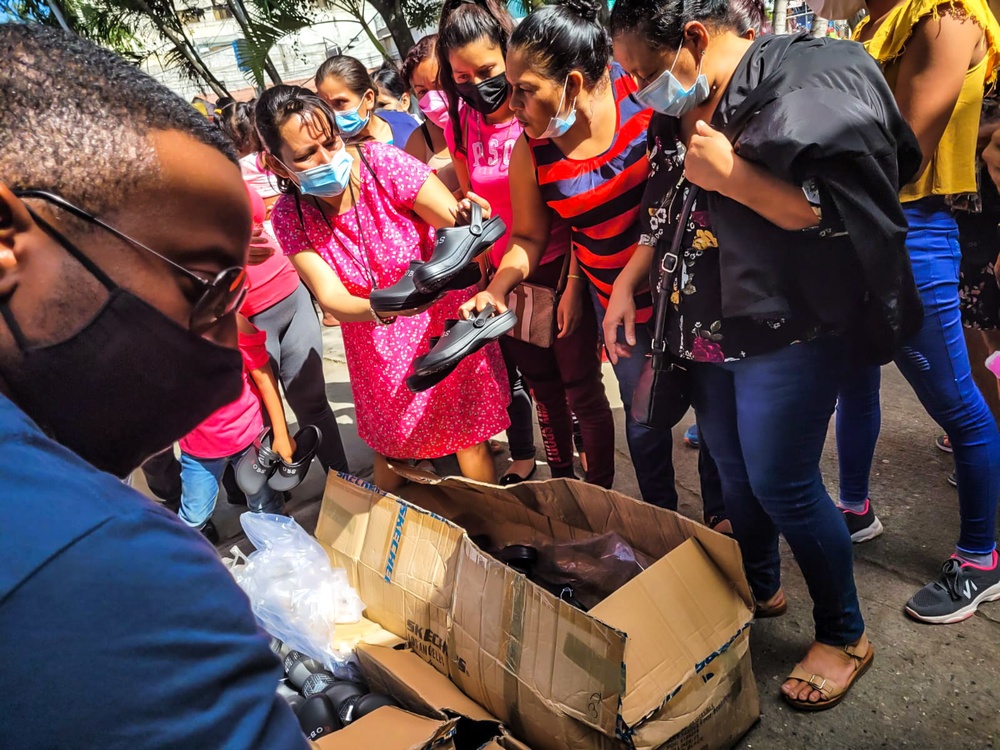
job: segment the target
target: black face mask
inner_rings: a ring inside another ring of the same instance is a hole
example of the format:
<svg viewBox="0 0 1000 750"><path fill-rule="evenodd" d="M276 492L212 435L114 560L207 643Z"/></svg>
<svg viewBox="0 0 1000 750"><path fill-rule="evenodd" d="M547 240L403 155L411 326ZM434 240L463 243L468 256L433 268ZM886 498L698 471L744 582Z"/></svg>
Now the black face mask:
<svg viewBox="0 0 1000 750"><path fill-rule="evenodd" d="M24 356L15 372L4 373L15 403L48 435L99 469L123 478L146 459L189 432L217 409L239 398L242 386L242 358L238 351L214 343L180 325L132 293L120 287L77 248L57 232L49 233L109 290L109 299L85 327L64 342L45 346L30 346L10 311L9 298L0 301L0 311Z"/></svg>
<svg viewBox="0 0 1000 750"><path fill-rule="evenodd" d="M509 93L509 84L504 72L476 84L469 82L456 84L456 90L460 97L471 107L483 115L490 115L497 111L507 100Z"/></svg>

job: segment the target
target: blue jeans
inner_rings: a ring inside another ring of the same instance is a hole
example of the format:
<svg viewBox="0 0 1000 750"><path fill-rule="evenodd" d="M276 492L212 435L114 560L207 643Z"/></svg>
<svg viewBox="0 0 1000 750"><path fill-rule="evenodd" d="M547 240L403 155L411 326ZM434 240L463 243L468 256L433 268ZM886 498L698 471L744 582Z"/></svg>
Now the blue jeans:
<svg viewBox="0 0 1000 750"><path fill-rule="evenodd" d="M636 324L636 341L631 357L621 358L613 367L618 382L626 420L626 436L632 461L643 500L658 506L676 510L678 503L672 459L673 440L671 430L650 428L636 422L631 413L633 395L646 360L651 353L652 337L647 325ZM702 441L698 462L705 518L725 515L717 468L705 441ZM602 338L605 312L595 289L591 286L590 291ZM620 327L618 337L624 341L624 328Z"/></svg>
<svg viewBox="0 0 1000 750"><path fill-rule="evenodd" d="M928 413L947 433L953 448L958 486L961 527L958 549L971 554L989 554L995 547L995 527L1000 488L1000 434L985 401L973 380L962 328L958 292L960 254L957 225L941 199L929 198L903 206L910 225L907 244L915 279L923 301L925 318L921 330L903 347L895 362ZM873 423L863 418L850 418L844 428L850 433L837 441L854 440L874 446L877 430L872 435ZM870 466L870 456L858 460ZM848 468L848 473L860 473L861 469Z"/></svg>
<svg viewBox="0 0 1000 750"><path fill-rule="evenodd" d="M877 366L855 366L847 364L838 396L836 411L836 434L840 483L839 493L841 502L863 504L869 497L870 474L881 425L880 392L881 368Z"/></svg>
<svg viewBox="0 0 1000 750"><path fill-rule="evenodd" d="M836 337L826 337L811 342L789 346L772 353L725 364L695 364L692 369L693 395L700 431L712 447L722 482L726 509L741 549L748 580L758 601L770 599L780 588L779 533L785 537L800 567L812 597L817 641L838 647L858 641L864 630L853 574L852 542L842 515L826 492L820 470L820 460L830 418L834 411L844 355L844 343Z"/></svg>
<svg viewBox="0 0 1000 750"><path fill-rule="evenodd" d="M215 508L219 492L219 483L227 465L231 464L236 465L250 447L232 456L216 459L198 458L182 452L180 461L182 492L179 516L184 522L193 527L200 528L210 519ZM279 513L282 507L282 495L265 484L261 491L253 495L246 496L249 509L254 512Z"/></svg>

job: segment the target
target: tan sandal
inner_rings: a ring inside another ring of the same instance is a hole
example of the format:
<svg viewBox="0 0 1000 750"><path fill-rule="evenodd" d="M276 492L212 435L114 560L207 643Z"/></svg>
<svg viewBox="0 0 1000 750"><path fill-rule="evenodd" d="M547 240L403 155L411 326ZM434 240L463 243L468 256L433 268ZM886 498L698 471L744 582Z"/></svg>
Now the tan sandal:
<svg viewBox="0 0 1000 750"><path fill-rule="evenodd" d="M820 701L814 702L792 698L782 691L782 696L789 705L798 710L815 712L830 709L842 701L858 678L866 672L873 662L874 650L865 634L855 646L845 646L841 649L854 660L854 671L846 685L841 687L830 680L819 675L809 673L798 664L787 679L795 679L805 683L822 696ZM860 653L864 648L864 654Z"/></svg>
<svg viewBox="0 0 1000 750"><path fill-rule="evenodd" d="M757 602L754 613L754 619L766 619L780 617L786 613L788 606L787 600L780 588L779 590L771 599L766 602Z"/></svg>

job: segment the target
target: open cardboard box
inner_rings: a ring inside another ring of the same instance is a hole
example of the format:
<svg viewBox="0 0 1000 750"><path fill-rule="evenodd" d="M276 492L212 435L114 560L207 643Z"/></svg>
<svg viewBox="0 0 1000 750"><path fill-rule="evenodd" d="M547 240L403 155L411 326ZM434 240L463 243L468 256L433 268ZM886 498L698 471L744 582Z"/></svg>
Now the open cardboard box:
<svg viewBox="0 0 1000 750"><path fill-rule="evenodd" d="M452 478L406 488L411 502L387 495L358 479L330 475L316 533L336 566L345 568L367 607L366 616L405 640L413 651L456 684L464 693L536 750L650 748L697 750L731 747L759 717L758 697L750 663L748 637L753 605L736 542L679 515L578 481L530 482L506 489ZM501 539L516 534L567 542L613 531L656 563L587 612L578 611L486 554L471 542L463 528L486 529Z"/></svg>
<svg viewBox="0 0 1000 750"><path fill-rule="evenodd" d="M319 750L358 750L362 748L387 750L456 750L452 740L455 729L455 720L441 720L418 715L392 707L383 707L344 728L317 740L312 744Z"/></svg>

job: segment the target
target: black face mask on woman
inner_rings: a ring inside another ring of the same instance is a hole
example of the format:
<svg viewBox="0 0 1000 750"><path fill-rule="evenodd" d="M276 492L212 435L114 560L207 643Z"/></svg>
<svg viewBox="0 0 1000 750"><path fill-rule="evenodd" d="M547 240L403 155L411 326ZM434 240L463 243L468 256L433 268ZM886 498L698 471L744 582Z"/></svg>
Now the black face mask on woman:
<svg viewBox="0 0 1000 750"><path fill-rule="evenodd" d="M504 72L476 84L471 82L456 84L455 88L460 97L471 107L483 115L490 115L497 111L507 100L509 93L509 83Z"/></svg>
<svg viewBox="0 0 1000 750"><path fill-rule="evenodd" d="M78 332L65 341L53 345L29 346L9 306L10 297L0 301L0 312L24 356L16 371L3 373L15 402L48 435L99 469L122 478L148 458L186 434L217 409L237 399L242 389L242 357L236 350L216 344L182 326L134 294L116 284L69 240L36 217L40 225L107 288L110 296L94 317Z"/></svg>

